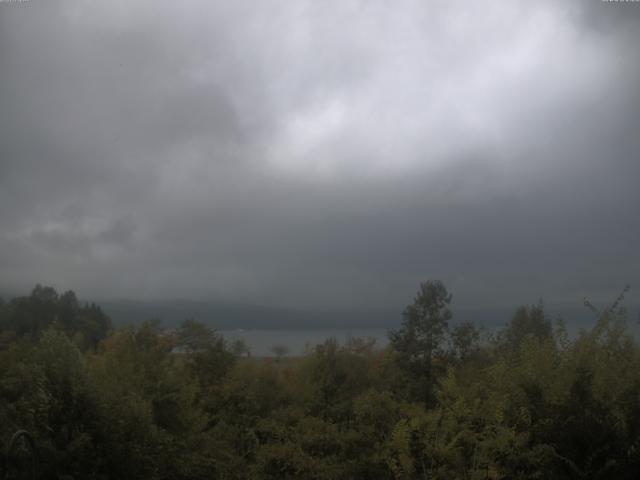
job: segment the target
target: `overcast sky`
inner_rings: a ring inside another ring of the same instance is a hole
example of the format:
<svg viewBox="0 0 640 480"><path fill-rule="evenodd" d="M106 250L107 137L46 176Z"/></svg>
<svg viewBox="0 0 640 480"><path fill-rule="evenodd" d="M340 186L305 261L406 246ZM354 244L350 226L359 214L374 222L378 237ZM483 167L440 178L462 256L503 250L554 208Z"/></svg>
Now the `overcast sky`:
<svg viewBox="0 0 640 480"><path fill-rule="evenodd" d="M640 299L640 3L529 1L237 1L44 1L0 2L0 291L24 293L38 282L76 291L81 298L214 299L284 306L391 306L408 304L422 279L443 279L460 305L501 305L545 299L579 305L583 296L605 301L631 283L631 302Z"/></svg>

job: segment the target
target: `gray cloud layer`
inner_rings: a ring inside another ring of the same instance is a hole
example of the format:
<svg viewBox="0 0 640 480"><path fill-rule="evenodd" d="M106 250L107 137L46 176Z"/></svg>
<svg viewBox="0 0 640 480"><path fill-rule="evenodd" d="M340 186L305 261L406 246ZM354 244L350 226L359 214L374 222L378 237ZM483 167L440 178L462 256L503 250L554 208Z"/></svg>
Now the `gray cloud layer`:
<svg viewBox="0 0 640 480"><path fill-rule="evenodd" d="M175 298L216 298L280 305L396 306L408 302L421 279L444 278L460 303L492 305L533 301L540 297L578 303L583 295L605 300L629 282L640 292L640 189L640 69L636 46L640 37L640 5L602 2L491 2L411 1L129 2L34 1L0 4L0 257L0 289L17 291L39 282L77 290L82 297Z"/></svg>

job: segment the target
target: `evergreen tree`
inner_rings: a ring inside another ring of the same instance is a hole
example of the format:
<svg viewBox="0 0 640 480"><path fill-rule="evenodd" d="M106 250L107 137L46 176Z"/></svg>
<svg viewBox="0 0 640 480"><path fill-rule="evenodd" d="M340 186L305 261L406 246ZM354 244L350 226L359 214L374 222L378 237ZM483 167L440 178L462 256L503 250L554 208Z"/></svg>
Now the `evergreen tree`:
<svg viewBox="0 0 640 480"><path fill-rule="evenodd" d="M445 335L448 330L448 323L452 316L449 306L452 296L440 280L429 280L421 284L412 304L406 307L403 313L403 320L401 329L389 333L391 346L396 353L399 366L418 381L418 393L425 401L429 401L430 393L434 378L434 357L440 352Z"/></svg>

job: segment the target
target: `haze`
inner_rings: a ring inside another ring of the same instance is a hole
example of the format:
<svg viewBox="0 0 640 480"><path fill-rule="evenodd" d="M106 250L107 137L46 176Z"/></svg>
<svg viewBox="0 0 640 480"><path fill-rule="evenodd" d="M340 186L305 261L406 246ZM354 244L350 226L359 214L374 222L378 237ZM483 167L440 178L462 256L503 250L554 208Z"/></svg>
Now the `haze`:
<svg viewBox="0 0 640 480"><path fill-rule="evenodd" d="M639 5L613 2L295 1L80 2L33 1L0 5L0 292L25 293L37 282L76 291L82 299L183 299L233 302L291 308L400 308L410 302L420 280L443 279L458 305L493 307L545 300L579 306L584 295L600 303L614 298L627 283L632 287L627 299L632 305L640 300L640 158L640 55Z"/></svg>

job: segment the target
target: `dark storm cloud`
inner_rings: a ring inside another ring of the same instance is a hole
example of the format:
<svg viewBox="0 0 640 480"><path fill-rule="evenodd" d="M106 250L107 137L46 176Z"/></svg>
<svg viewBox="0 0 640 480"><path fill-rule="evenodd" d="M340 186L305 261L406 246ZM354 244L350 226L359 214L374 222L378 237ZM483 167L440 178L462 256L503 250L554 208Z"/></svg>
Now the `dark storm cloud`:
<svg viewBox="0 0 640 480"><path fill-rule="evenodd" d="M422 279L444 278L461 303L490 305L534 301L540 296L576 303L586 294L605 299L627 282L640 287L640 228L637 216L639 173L640 63L633 52L640 33L636 6L611 3L495 2L479 5L451 2L250 2L33 2L0 5L0 232L0 288L14 291L41 282L78 290L82 296L217 298L286 305L403 305Z"/></svg>

